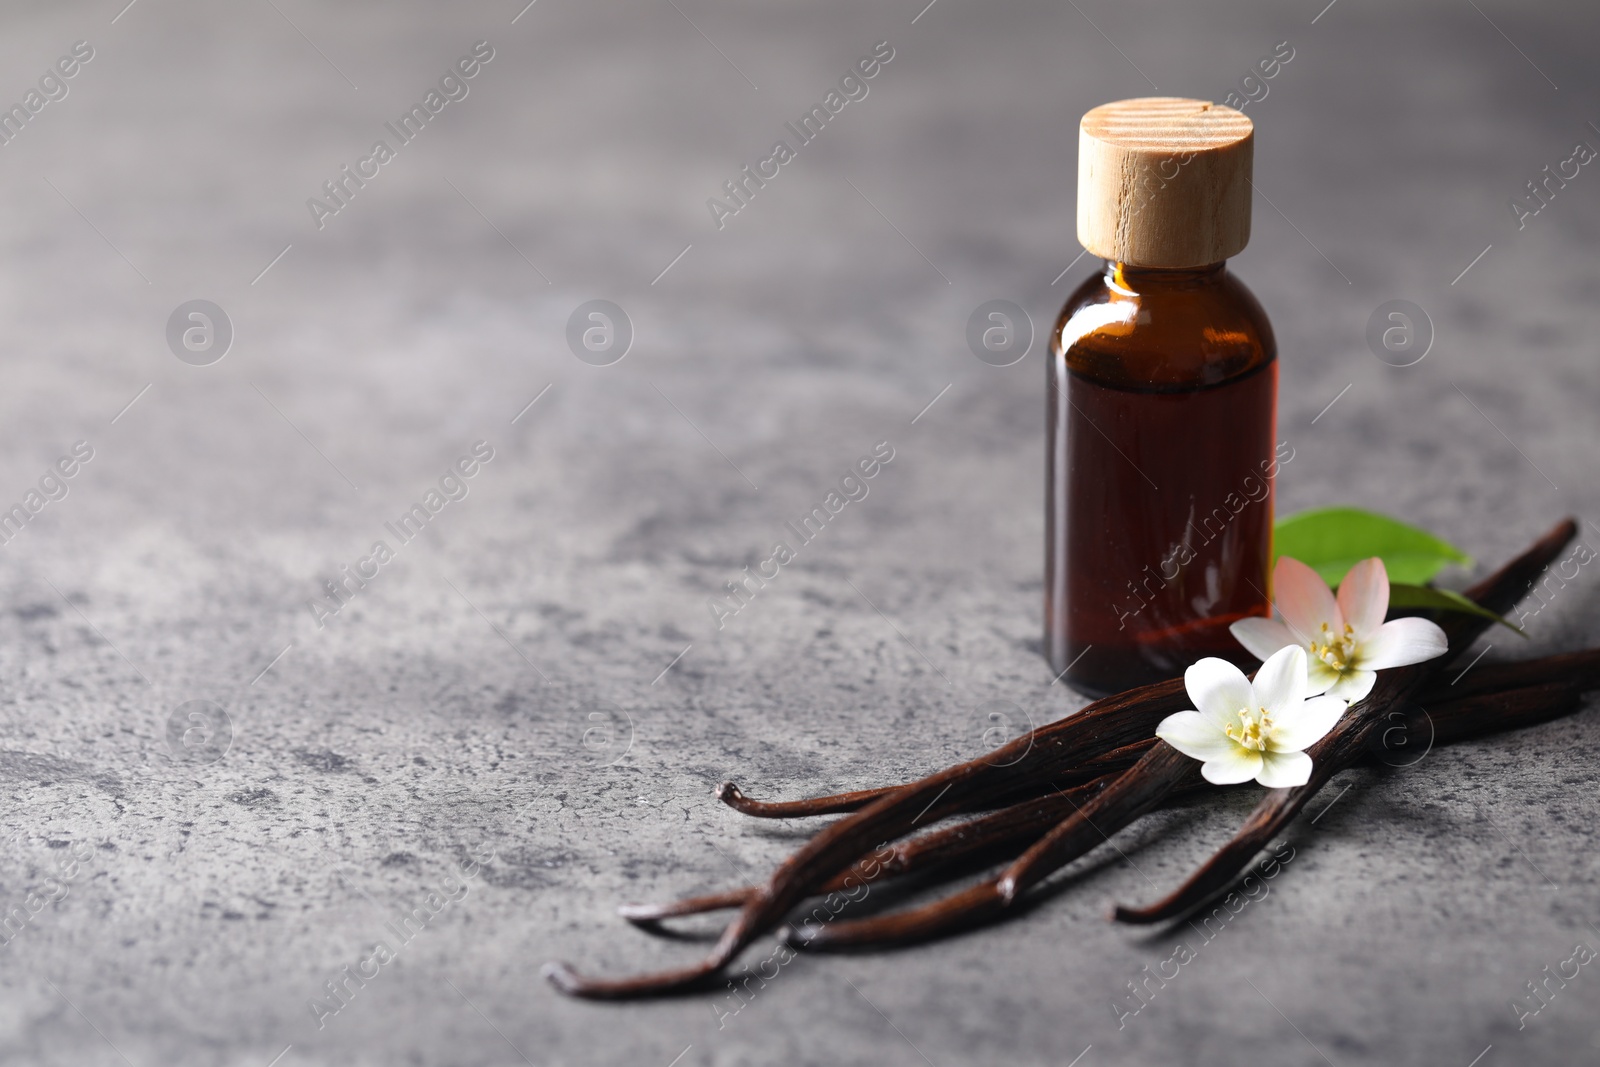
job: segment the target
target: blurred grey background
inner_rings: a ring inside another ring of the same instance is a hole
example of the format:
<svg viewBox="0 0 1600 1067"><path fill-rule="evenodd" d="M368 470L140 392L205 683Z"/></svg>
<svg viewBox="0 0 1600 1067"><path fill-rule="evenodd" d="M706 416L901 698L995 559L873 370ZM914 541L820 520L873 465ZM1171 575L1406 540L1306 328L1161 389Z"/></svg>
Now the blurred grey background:
<svg viewBox="0 0 1600 1067"><path fill-rule="evenodd" d="M8 843L0 853L0 1063L33 1065L670 1064L1569 1064L1600 1059L1600 979L1587 967L1519 1030L1513 999L1597 932L1594 714L1432 753L1411 768L1345 774L1335 807L1287 835L1297 858L1230 927L1120 1029L1114 1004L1191 933L1113 927L1105 910L1174 886L1246 813L1253 791L1218 793L1147 821L1075 866L1022 921L907 952L797 959L734 1016L723 991L621 1007L564 1001L537 974L552 957L607 975L688 963L705 945L648 938L614 918L615 904L710 891L766 874L805 831L743 820L709 796L728 777L760 797L794 797L918 776L1081 706L1040 658L1044 336L1067 292L1094 267L1074 241L1076 119L1092 105L1128 96L1257 94L1255 238L1234 264L1274 318L1283 365L1280 433L1297 451L1279 479L1280 512L1337 501L1375 507L1437 531L1493 565L1567 513L1596 518L1600 173L1588 164L1519 229L1510 198L1600 135L1594 4L1294 2L731 4L712 0L417 4L117 1L7 7L0 39L0 104L19 106L80 40L93 50L0 148L4 219L0 508L41 506L0 551L0 769ZM719 231L706 204L882 41L894 52L869 87ZM797 559L720 629L708 605L881 440L895 458ZM319 229L307 205L482 40L494 58ZM1494 635L1490 659L1596 642L1597 576L1587 571L1529 623L1531 643ZM1003 369L976 360L963 336L972 309L994 298L1024 306L1038 335L1028 356ZM1435 335L1423 362L1394 368L1367 349L1368 316L1395 298L1424 307ZM568 317L595 298L620 305L635 333L625 359L597 367L568 349ZM374 978L332 1001L326 987L433 892L450 899ZM481 440L493 455L409 544L387 531ZM177 358L167 320L201 298L223 310L232 343ZM324 590L382 539L395 555L333 616ZM1283 41L1295 55L1269 82L1242 82ZM93 451L68 480L48 476L78 441Z"/></svg>

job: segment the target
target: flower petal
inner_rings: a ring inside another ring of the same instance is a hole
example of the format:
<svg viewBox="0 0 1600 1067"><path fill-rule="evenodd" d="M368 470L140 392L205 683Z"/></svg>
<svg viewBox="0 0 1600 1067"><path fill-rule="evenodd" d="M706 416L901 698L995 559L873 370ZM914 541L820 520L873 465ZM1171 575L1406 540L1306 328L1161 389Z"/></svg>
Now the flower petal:
<svg viewBox="0 0 1600 1067"><path fill-rule="evenodd" d="M1340 674L1339 678L1327 691L1327 695L1337 697L1353 704L1364 698L1371 692L1376 680L1376 671L1348 668Z"/></svg>
<svg viewBox="0 0 1600 1067"><path fill-rule="evenodd" d="M1448 650L1448 642L1444 633L1438 625L1426 619L1412 617L1393 620L1384 624L1369 638L1360 645L1354 663L1360 669L1376 671L1420 662L1437 657Z"/></svg>
<svg viewBox="0 0 1600 1067"><path fill-rule="evenodd" d="M1293 633L1280 620L1255 617L1250 617L1233 622L1229 628L1233 636L1256 658L1264 661L1281 648L1300 644Z"/></svg>
<svg viewBox="0 0 1600 1067"><path fill-rule="evenodd" d="M1269 752L1263 754L1261 769L1255 777L1259 784L1271 788L1285 788L1305 785L1309 779L1313 764L1312 759L1303 752Z"/></svg>
<svg viewBox="0 0 1600 1067"><path fill-rule="evenodd" d="M1219 658L1207 657L1195 662L1185 671L1185 684L1187 692L1197 709L1221 730L1235 723L1238 711L1251 705L1253 696L1250 682L1237 666Z"/></svg>
<svg viewBox="0 0 1600 1067"><path fill-rule="evenodd" d="M1272 734L1268 738L1268 752L1284 753L1304 750L1325 736L1343 715L1348 706L1342 698L1324 695L1310 698L1294 711L1274 718Z"/></svg>
<svg viewBox="0 0 1600 1067"><path fill-rule="evenodd" d="M1308 657L1307 671L1308 675L1308 694L1313 695L1329 691L1341 678L1341 673L1330 666L1323 660L1313 657Z"/></svg>
<svg viewBox="0 0 1600 1067"><path fill-rule="evenodd" d="M1339 586L1337 601L1345 623L1351 627L1358 642L1366 641L1382 626L1388 609L1390 592L1386 569L1380 557L1373 557L1356 563L1348 572Z"/></svg>
<svg viewBox="0 0 1600 1067"><path fill-rule="evenodd" d="M1186 756L1203 761L1224 757L1237 745L1204 716L1196 711L1184 711L1170 715L1161 721L1155 732L1156 736Z"/></svg>
<svg viewBox="0 0 1600 1067"><path fill-rule="evenodd" d="M1298 639L1296 643L1308 645L1320 634L1325 623L1336 635L1343 630L1343 617L1333 593L1316 571L1306 564L1291 557L1279 557L1273 573L1273 593L1276 606L1286 625Z"/></svg>
<svg viewBox="0 0 1600 1067"><path fill-rule="evenodd" d="M1213 784L1222 785L1235 784L1251 780L1259 774L1263 765L1262 753L1233 744L1229 753L1206 762L1202 767L1202 776Z"/></svg>
<svg viewBox="0 0 1600 1067"><path fill-rule="evenodd" d="M1275 717L1281 713L1293 713L1305 699L1307 687L1307 655L1300 645L1290 645L1276 652L1266 660L1256 674L1253 684L1256 705L1264 708Z"/></svg>

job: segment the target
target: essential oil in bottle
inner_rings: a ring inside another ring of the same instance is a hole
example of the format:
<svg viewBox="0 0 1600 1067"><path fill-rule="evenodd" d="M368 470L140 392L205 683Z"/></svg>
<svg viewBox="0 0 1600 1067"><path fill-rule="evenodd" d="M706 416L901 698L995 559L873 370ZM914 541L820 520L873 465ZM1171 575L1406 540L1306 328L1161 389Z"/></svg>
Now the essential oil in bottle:
<svg viewBox="0 0 1600 1067"><path fill-rule="evenodd" d="M1077 240L1105 266L1071 294L1051 335L1048 368L1045 642L1053 670L1080 692L1098 696L1179 675L1200 656L1219 656L1245 665L1255 662L1227 632L1230 622L1269 611L1273 476L1293 451L1275 446L1277 363L1272 331L1260 304L1224 264L1249 242L1253 125L1241 112L1210 102L1175 98L1143 98L1104 105L1087 112L1080 125Z"/></svg>

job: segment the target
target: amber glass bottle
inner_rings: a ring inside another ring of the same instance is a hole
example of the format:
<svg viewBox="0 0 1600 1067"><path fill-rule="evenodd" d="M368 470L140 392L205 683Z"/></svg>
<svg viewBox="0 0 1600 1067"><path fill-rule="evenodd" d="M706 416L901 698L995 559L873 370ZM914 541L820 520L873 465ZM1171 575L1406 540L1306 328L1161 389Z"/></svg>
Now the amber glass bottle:
<svg viewBox="0 0 1600 1067"><path fill-rule="evenodd" d="M1276 355L1272 330L1258 302L1222 262L1248 241L1251 127L1244 115L1200 101L1157 99L1112 104L1086 114L1080 137L1079 241L1107 260L1102 273L1085 281L1069 299L1051 336L1049 354L1045 621L1047 650L1054 670L1079 691L1100 695L1175 676L1202 655L1254 662L1227 632L1229 622L1268 612L1273 477L1284 458L1275 451Z"/></svg>

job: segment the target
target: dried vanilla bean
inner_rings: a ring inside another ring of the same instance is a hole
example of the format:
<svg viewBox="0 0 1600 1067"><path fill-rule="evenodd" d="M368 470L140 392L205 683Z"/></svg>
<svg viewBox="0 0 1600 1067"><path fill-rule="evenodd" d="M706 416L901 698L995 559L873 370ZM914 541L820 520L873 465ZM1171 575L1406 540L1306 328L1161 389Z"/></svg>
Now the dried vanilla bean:
<svg viewBox="0 0 1600 1067"><path fill-rule="evenodd" d="M1103 753L1148 738L1162 717L1181 708L1187 699L1180 678L1105 698L1060 722L1047 736L1023 735L982 758L952 767L889 793L826 828L783 863L760 890L747 901L707 957L696 964L675 970L620 980L588 979L564 963L547 963L543 973L558 989L571 995L595 999L622 999L692 988L721 971L754 940L776 928L793 906L869 852L914 830L936 804L955 811L993 803L1035 783L1053 782L1062 770L1082 766L1084 751ZM1123 714L1131 705L1142 709L1140 717Z"/></svg>
<svg viewBox="0 0 1600 1067"><path fill-rule="evenodd" d="M948 897L922 906L860 920L835 920L825 925L804 925L786 939L795 946L816 949L896 944L945 934L1001 913L1006 904L998 889L998 878L993 878ZM1450 743L1488 733L1534 725L1577 710L1584 690L1600 686L1595 667L1600 664L1600 648L1583 654L1589 671L1585 681L1546 682L1499 691L1482 691L1426 709L1436 743ZM1167 796L1210 788L1195 778L1171 790ZM1132 820L1117 825L1097 817L1094 827L1109 836ZM1041 838L1054 824L1054 818L1031 826L1033 839ZM1082 806L1081 798L1059 804L1062 817Z"/></svg>
<svg viewBox="0 0 1600 1067"><path fill-rule="evenodd" d="M709 955L696 965L661 973L611 981L586 979L564 964L547 965L546 976L562 991L589 998L621 999L693 988L718 973L755 939L779 925L793 906L839 876L869 851L910 832L930 811L951 813L994 804L1023 790L1049 785L1064 774L1083 773L1086 759L1149 740L1160 718L1188 704L1179 679L1098 700L1080 713L1016 740L989 755L884 793L822 831L779 867L767 884L753 891ZM1116 777L1022 855L1001 876L944 902L948 922L970 921L1006 907L1021 891L1096 843L1107 833L1152 807L1195 772L1195 765L1161 742L1154 742L1134 768ZM1431 664L1385 672L1395 678L1372 695L1312 752L1320 771L1325 762L1333 768L1298 790L1274 790L1237 838L1173 896L1149 912L1180 905L1180 913L1229 882L1264 843L1252 845L1266 825L1269 838L1330 775L1359 758L1374 727L1440 668ZM1517 559L1467 594L1494 611L1508 611L1576 531L1570 519ZM1458 616L1445 620L1453 650L1463 650L1487 623Z"/></svg>
<svg viewBox="0 0 1600 1067"><path fill-rule="evenodd" d="M1385 715L1398 707L1429 678L1440 672L1491 624L1479 617L1454 614L1438 620L1449 638L1450 653L1439 659L1382 672L1372 693L1352 709L1331 732L1308 751L1314 762L1310 780L1301 787L1269 790L1239 832L1177 890L1156 903L1142 908L1117 907L1114 918L1129 923L1153 923L1175 918L1206 902L1232 882L1270 839L1291 821L1307 801L1334 775L1360 758ZM1577 533L1577 522L1569 518L1558 524L1532 548L1465 594L1488 610L1504 615L1516 604Z"/></svg>
<svg viewBox="0 0 1600 1067"><path fill-rule="evenodd" d="M841 890L854 873L851 886L889 877L922 872L933 866L965 859L974 854L1037 838L1079 803L1115 778L1117 771L1108 771L1086 784L1023 801L951 826L899 842L881 863L856 865L818 888L817 895ZM662 905L629 904L619 908L619 915L639 925L652 926L665 919L741 906L757 892L759 887L751 886L685 899ZM1148 745L1127 746L1122 766L1131 766Z"/></svg>

